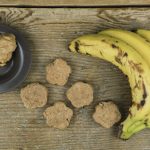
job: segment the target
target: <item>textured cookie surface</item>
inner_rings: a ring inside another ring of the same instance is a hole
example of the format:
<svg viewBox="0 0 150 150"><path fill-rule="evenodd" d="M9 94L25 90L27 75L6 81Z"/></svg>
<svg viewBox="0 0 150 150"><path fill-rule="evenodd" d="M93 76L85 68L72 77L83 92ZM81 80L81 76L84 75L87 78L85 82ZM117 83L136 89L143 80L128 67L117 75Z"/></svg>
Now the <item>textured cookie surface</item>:
<svg viewBox="0 0 150 150"><path fill-rule="evenodd" d="M20 93L22 101L23 101L25 107L30 109L40 107L42 107L47 103L48 91L46 87L38 83L32 83L21 89L21 93Z"/></svg>
<svg viewBox="0 0 150 150"><path fill-rule="evenodd" d="M66 84L68 80L68 78L71 72L71 68L67 63L67 62L62 59L58 58L60 59L56 59L53 63L48 64L46 67L46 79L49 83L58 85L62 85L61 86Z"/></svg>
<svg viewBox="0 0 150 150"><path fill-rule="evenodd" d="M99 123L101 125L106 128L110 128L111 127L121 119L121 115L119 110L118 108L113 102L109 101L110 102L102 102L97 105L95 111L93 115L93 120L94 118L95 122Z"/></svg>
<svg viewBox="0 0 150 150"><path fill-rule="evenodd" d="M16 39L14 35L13 34L3 33L1 34L0 35L0 66L5 66L7 62L11 59L12 55L13 51L14 52L16 48Z"/></svg>
<svg viewBox="0 0 150 150"><path fill-rule="evenodd" d="M52 106L48 107L45 111L44 114L43 114L46 119L46 121L48 125L48 126L60 129L63 129L68 127L71 119L73 115L73 111L62 102L58 102L56 103Z"/></svg>
<svg viewBox="0 0 150 150"><path fill-rule="evenodd" d="M73 86L69 88L66 94L68 99L69 99L74 107L79 108L90 104L93 100L93 91L92 86L86 83L80 82L76 82L76 83L72 85Z"/></svg>

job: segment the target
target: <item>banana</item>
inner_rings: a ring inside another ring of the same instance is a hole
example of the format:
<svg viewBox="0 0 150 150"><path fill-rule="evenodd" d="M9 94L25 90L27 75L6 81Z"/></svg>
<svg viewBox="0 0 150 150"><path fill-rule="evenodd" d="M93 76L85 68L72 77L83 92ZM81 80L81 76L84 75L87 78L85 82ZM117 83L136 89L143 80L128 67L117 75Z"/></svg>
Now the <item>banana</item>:
<svg viewBox="0 0 150 150"><path fill-rule="evenodd" d="M140 29L139 29L135 32L144 38L149 42L150 42L150 30Z"/></svg>
<svg viewBox="0 0 150 150"><path fill-rule="evenodd" d="M148 65L145 61L134 49L124 42L116 38L112 38L111 36L105 35L96 34L92 34L90 35L85 35L80 37L76 39L71 42L69 47L70 51L89 55L93 57L98 57L98 58L106 60L119 67L122 71L122 72L128 76L129 81L131 89L132 97L132 106L130 107L128 116L126 120L121 123L120 134L120 138L124 139L128 139L135 133L145 128L149 128L150 126L150 94L149 96L150 88L150 70Z"/></svg>
<svg viewBox="0 0 150 150"><path fill-rule="evenodd" d="M149 65L150 68L150 43L148 42L143 38L137 34L133 32L120 29L108 29L103 31L102 31L98 34L103 34L111 36L119 39L125 42L131 46L140 54L141 54L142 57L145 58L145 59Z"/></svg>

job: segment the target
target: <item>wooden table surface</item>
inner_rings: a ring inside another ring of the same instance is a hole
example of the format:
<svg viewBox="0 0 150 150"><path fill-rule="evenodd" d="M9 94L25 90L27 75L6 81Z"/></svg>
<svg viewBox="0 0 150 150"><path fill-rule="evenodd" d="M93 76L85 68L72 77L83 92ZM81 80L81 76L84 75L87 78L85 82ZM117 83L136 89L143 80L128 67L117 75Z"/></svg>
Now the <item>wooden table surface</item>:
<svg viewBox="0 0 150 150"><path fill-rule="evenodd" d="M145 6L150 5L150 0L0 0L0 5L3 6L31 6L29 7L36 6L55 6L59 7L64 6L92 6L90 7L97 6L121 6L119 5L126 6L142 6L140 5Z"/></svg>
<svg viewBox="0 0 150 150"><path fill-rule="evenodd" d="M150 28L150 8L146 5L150 4L150 0L127 0L129 1L119 0L114 1L110 0L94 0L93 2L89 0L82 0L72 1L66 0L60 1L56 0L52 1L48 0L38 0L36 1L32 0L28 2L17 0L12 1L8 0L0 0L0 22L7 24L18 30L24 35L28 42L29 47L32 52L33 58L32 68L25 82L15 90L8 93L0 94L0 150L85 150L150 150L150 130L147 129L137 134L127 141L120 140L117 136L118 130L118 125L110 129L105 129L92 121L92 115L95 105L102 100L113 100L119 107L124 119L127 114L131 99L130 89L127 79L118 68L105 61L77 54L75 55L68 51L68 45L71 40L81 35L89 33L94 33L107 28L120 28L132 30L138 28ZM63 131L56 129L49 128L46 124L42 114L45 109L56 101L62 100L71 107L72 107L66 98L65 93L68 88L75 82L80 80L89 82L94 88L94 101L92 105L81 109L73 109L74 115L69 128ZM43 108L36 109L31 111L24 108L19 95L20 88L31 82L39 82L48 87L49 93L49 97L47 105ZM45 79L45 65L59 57L64 58L71 65L73 72L67 84L63 87L48 84ZM114 7L117 5L136 5L133 7ZM64 6L76 6L80 6L80 8L64 8ZM82 6L88 6L88 7L82 9ZM109 7L100 7L105 5ZM95 6L91 9L89 6ZM58 6L56 8L51 6Z"/></svg>

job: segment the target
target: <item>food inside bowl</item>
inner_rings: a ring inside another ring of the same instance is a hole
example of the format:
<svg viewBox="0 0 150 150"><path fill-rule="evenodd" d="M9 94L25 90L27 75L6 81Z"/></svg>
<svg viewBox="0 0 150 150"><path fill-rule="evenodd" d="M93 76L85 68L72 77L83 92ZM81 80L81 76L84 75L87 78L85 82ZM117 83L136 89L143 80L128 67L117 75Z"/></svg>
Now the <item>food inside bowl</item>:
<svg viewBox="0 0 150 150"><path fill-rule="evenodd" d="M10 60L12 57L13 52L15 51L17 46L16 43L16 39L15 35L8 33L1 33L0 36L0 67L5 66L8 61L10 61Z"/></svg>

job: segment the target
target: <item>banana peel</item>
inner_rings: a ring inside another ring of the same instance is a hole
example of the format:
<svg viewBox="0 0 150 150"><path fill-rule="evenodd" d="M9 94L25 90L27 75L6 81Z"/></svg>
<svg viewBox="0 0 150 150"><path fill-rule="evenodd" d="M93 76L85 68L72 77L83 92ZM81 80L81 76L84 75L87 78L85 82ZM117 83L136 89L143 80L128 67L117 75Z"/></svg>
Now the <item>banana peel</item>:
<svg viewBox="0 0 150 150"><path fill-rule="evenodd" d="M108 35L100 34L91 34L89 35L85 35L80 37L76 39L71 42L69 48L71 52L80 53L94 57L100 58L110 62L118 67L122 72L128 76L129 82L131 88L132 98L132 106L130 107L128 117L121 123L120 127L120 135L119 135L121 139L128 139L134 134L140 131L145 128L149 128L150 126L150 94L149 96L150 88L150 70L148 65L141 55L133 48L126 43L119 39L112 37Z"/></svg>
<svg viewBox="0 0 150 150"><path fill-rule="evenodd" d="M150 30L143 29L139 29L135 32L138 34L142 37L147 41L150 42Z"/></svg>
<svg viewBox="0 0 150 150"><path fill-rule="evenodd" d="M106 29L108 30L104 30L100 32L99 33L99 34L103 34L111 36L115 38L117 38L125 42L135 49L147 62L150 67L150 43L145 40L144 38L137 34L133 32L125 30L119 29Z"/></svg>

